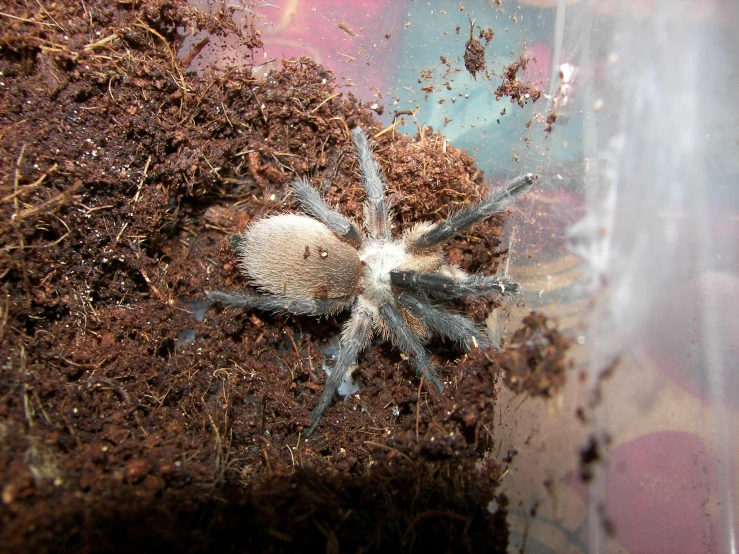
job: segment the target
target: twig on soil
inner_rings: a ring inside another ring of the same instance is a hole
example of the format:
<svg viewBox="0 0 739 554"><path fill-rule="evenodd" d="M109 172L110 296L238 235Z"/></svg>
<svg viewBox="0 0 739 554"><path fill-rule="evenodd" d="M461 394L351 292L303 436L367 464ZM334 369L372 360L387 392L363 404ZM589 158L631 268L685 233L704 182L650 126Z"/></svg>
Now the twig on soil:
<svg viewBox="0 0 739 554"><path fill-rule="evenodd" d="M373 139L376 139L388 132L392 130L393 131L394 131L396 126L403 123L405 121L402 119L396 119L394 122L375 134L373 135Z"/></svg>
<svg viewBox="0 0 739 554"><path fill-rule="evenodd" d="M141 275L157 297L158 299L164 303L169 304L169 303L165 297L154 284L153 284L146 271L142 266L140 270Z"/></svg>
<svg viewBox="0 0 739 554"><path fill-rule="evenodd" d="M250 89L252 96L257 104L257 106L264 122L268 124L268 119L266 113L265 115L264 108L265 104L261 103L259 99L257 97L253 89Z"/></svg>
<svg viewBox="0 0 739 554"><path fill-rule="evenodd" d="M18 186L17 182L20 176L18 173L16 179L14 192L0 199L0 203L4 203L14 199L15 198L20 195L35 189L41 185L48 176L55 172L58 167L58 164L54 164L53 166L33 183L26 185Z"/></svg>
<svg viewBox="0 0 739 554"><path fill-rule="evenodd" d="M420 414L421 396L421 392L425 379L425 372L421 377L419 384L417 393L416 416L415 428L416 434L416 441L419 442L419 430Z"/></svg>
<svg viewBox="0 0 739 554"><path fill-rule="evenodd" d="M203 100L210 90L214 85L223 81L232 73L237 70L235 68L230 68L222 74L217 76L204 88L194 104L194 108L197 108L201 104Z"/></svg>
<svg viewBox="0 0 739 554"><path fill-rule="evenodd" d="M95 42L86 45L82 48L86 51L91 51L95 49L105 45L110 42L120 37L120 32L116 32L108 36Z"/></svg>
<svg viewBox="0 0 739 554"><path fill-rule="evenodd" d="M129 224L129 222L125 222L115 239L114 244L117 245L123 233Z"/></svg>
<svg viewBox="0 0 739 554"><path fill-rule="evenodd" d="M230 127L233 128L234 126L229 117L225 106L222 101L221 103L221 107L223 111L224 116Z"/></svg>
<svg viewBox="0 0 739 554"><path fill-rule="evenodd" d="M21 210L18 197L23 193L38 188L44 181L46 177L56 169L56 164L48 171L33 183L22 187L20 183L22 176L21 169L27 144L23 144L16 162L13 185L13 193L4 197L1 202L13 202L14 212L10 218L10 222L0 225L0 234L14 230L18 244L14 246L7 246L4 250L17 249L22 252L26 250L25 240L19 224L25 220L41 214L55 210L75 199L72 195L83 183L79 180L73 185L53 198L38 205ZM18 261L23 277L25 293L30 296L30 282L24 259L22 256Z"/></svg>
<svg viewBox="0 0 739 554"><path fill-rule="evenodd" d="M16 213L11 217L11 221L15 223L22 221L33 216L47 212L61 207L73 200L72 194L82 185L82 181L80 179L70 187L53 198L37 206L32 207Z"/></svg>
<svg viewBox="0 0 739 554"><path fill-rule="evenodd" d="M115 75L111 77L110 78L108 82L108 92L110 96L110 97L114 104L116 103L116 100L113 94L112 89L112 84L113 80L121 76Z"/></svg>
<svg viewBox="0 0 739 554"><path fill-rule="evenodd" d="M303 369L303 360L297 345L294 339L294 334L290 328L286 328L285 332L290 340L297 357L298 361L298 365L300 366L301 372ZM295 376L291 373L291 379L294 380Z"/></svg>
<svg viewBox="0 0 739 554"><path fill-rule="evenodd" d="M343 94L340 92L338 92L328 97L324 100L309 113L314 113L320 109L321 107L332 99Z"/></svg>
<svg viewBox="0 0 739 554"><path fill-rule="evenodd" d="M22 146L21 153L17 161L14 184L14 192L4 197L0 202L14 201L16 210L11 217L11 223L14 225L34 216L48 212L57 209L74 200L73 194L79 189L82 184L81 180L76 181L72 186L63 191L53 198L35 206L18 211L18 196L40 186L49 174L56 170L57 166L56 164L48 171L33 183L26 185L21 189L19 185L19 181L21 177L20 168L25 149L25 145ZM6 225L2 227L3 231L7 230L10 226Z"/></svg>
<svg viewBox="0 0 739 554"><path fill-rule="evenodd" d="M285 446L288 450L290 454L292 465L294 468L296 464L295 462L295 459L293 454L293 450L291 448L287 443Z"/></svg>
<svg viewBox="0 0 739 554"><path fill-rule="evenodd" d="M414 461L409 457L409 456L397 449L383 444L372 441L365 441L364 444L370 445L385 449L390 451L393 453L397 454L410 462Z"/></svg>
<svg viewBox="0 0 739 554"><path fill-rule="evenodd" d="M291 172L297 175L297 173L293 167L286 165L279 160L276 156L276 154L284 155L289 156L295 156L291 154L284 154L276 153L272 152L271 154L274 160L282 167L286 170Z"/></svg>
<svg viewBox="0 0 739 554"><path fill-rule="evenodd" d="M133 415L137 425L145 437L148 437L148 433L143 426L137 410L142 406L138 399L132 400L124 388L114 379L101 376L92 375L89 380L91 383L104 384L111 388L128 406L128 413ZM97 366L98 368L105 361L101 361ZM69 361L65 359L65 361L74 365L78 365ZM82 364L82 366L93 365L95 364Z"/></svg>
<svg viewBox="0 0 739 554"><path fill-rule="evenodd" d="M129 407L135 407L138 403L132 402L129 396L119 383L113 379L101 376L91 376L89 380L92 383L108 385ZM74 366L81 367L89 366L94 364L76 364L68 360L63 358L65 362L69 363ZM94 367L99 367L99 365L94 365Z"/></svg>
<svg viewBox="0 0 739 554"><path fill-rule="evenodd" d="M86 206L85 204L79 203L79 206L83 208L85 211L85 215L88 215L96 211L114 208L115 206L111 204L102 206L92 207Z"/></svg>
<svg viewBox="0 0 739 554"><path fill-rule="evenodd" d="M40 1L41 0L36 0L36 2L41 9L46 15L55 25L57 27L66 35L70 34L69 33L68 31L57 22L48 10L44 6Z"/></svg>
<svg viewBox="0 0 739 554"><path fill-rule="evenodd" d="M8 322L9 308L9 295L6 295L4 305L0 310L2 313L2 322L0 325L0 342L1 344L5 335L5 330L7 326Z"/></svg>
<svg viewBox="0 0 739 554"><path fill-rule="evenodd" d="M265 446L270 444L269 443L265 436L260 436L260 438L263 443L263 445L260 449L268 473L272 473L272 465L270 461L269 455Z"/></svg>
<svg viewBox="0 0 739 554"><path fill-rule="evenodd" d="M50 23L38 21L30 19L20 17L9 14L8 13L0 12L0 16L1 16L27 23L51 27L54 27L54 25Z"/></svg>
<svg viewBox="0 0 739 554"><path fill-rule="evenodd" d="M179 63L176 54L171 47L169 43L161 34L144 23L138 18L138 22L133 24L135 26L145 30L160 39L162 42L169 55L172 67L178 75L179 79L178 85L183 94L186 98L188 91L186 81L182 73L180 64ZM183 102L180 106L182 107Z"/></svg>
<svg viewBox="0 0 739 554"><path fill-rule="evenodd" d="M151 159L151 155L149 155L144 168L143 173L138 185L137 191L133 199L133 203L137 203L140 197L140 194L145 180L148 174L148 170L150 165Z"/></svg>
<svg viewBox="0 0 739 554"><path fill-rule="evenodd" d="M346 133L346 137L348 142L351 138L351 134L345 120L341 117L333 117L328 120L328 121L332 121L337 120L341 122L343 126Z"/></svg>

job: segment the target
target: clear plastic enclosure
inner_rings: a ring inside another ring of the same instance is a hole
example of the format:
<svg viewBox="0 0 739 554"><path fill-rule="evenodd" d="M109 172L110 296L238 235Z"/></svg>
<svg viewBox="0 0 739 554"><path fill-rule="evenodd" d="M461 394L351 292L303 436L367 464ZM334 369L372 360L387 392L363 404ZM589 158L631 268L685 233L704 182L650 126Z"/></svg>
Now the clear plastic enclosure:
<svg viewBox="0 0 739 554"><path fill-rule="evenodd" d="M494 0L463 2L274 2L249 7L257 16L265 46L256 61L266 70L284 57L308 55L332 69L345 89L371 105L383 105L386 125L405 119L395 131L414 134L422 124L443 132L450 144L473 152L491 185L528 171L539 174L539 184L528 200L513 210L506 229L511 253L505 271L525 289L522 301L490 316L491 331L504 336L532 309L550 314L573 339L568 383L560 396L548 401L517 396L500 387L498 409L501 413L495 457L518 452L502 485L511 502L512 547L521 552L736 552L739 504L738 430L739 405L739 141L737 3L732 1ZM543 93L538 99L524 95L519 103L495 95L509 68L524 59L516 78ZM485 48L486 70L473 75L465 69L464 52L472 32ZM233 46L228 63L248 53ZM211 40L211 57L220 51Z"/></svg>

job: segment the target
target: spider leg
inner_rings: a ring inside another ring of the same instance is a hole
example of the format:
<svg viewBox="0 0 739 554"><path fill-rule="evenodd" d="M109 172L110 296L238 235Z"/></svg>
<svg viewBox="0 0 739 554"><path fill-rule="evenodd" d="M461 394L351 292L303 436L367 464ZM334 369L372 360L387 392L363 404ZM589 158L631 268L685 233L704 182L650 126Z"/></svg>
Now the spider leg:
<svg viewBox="0 0 739 554"><path fill-rule="evenodd" d="M417 317L434 332L441 336L446 337L456 342L466 350L470 350L475 347L486 348L490 346L490 342L483 331L472 320L460 315L451 313L443 309L436 307L421 299L406 292L402 292L397 299L399 303Z"/></svg>
<svg viewBox="0 0 739 554"><path fill-rule="evenodd" d="M508 296L520 293L520 285L502 276L490 276L462 273L452 276L439 272L394 271L390 273L392 285L401 289L412 291L424 295L444 299L462 298L472 296L485 296L493 294Z"/></svg>
<svg viewBox="0 0 739 554"><path fill-rule="evenodd" d="M373 335L373 317L367 310L357 309L345 326L341 336L341 348L336 362L327 380L317 405L310 414L311 426L302 434L307 437L315 431L325 411L329 405L351 367L356 364L358 355L369 343Z"/></svg>
<svg viewBox="0 0 739 554"><path fill-rule="evenodd" d="M449 239L458 232L491 215L502 210L518 196L526 192L533 184L536 177L532 174L526 174L513 179L505 186L492 191L488 196L478 203L450 216L446 220L436 224L413 240L409 246L415 251L424 250Z"/></svg>
<svg viewBox="0 0 739 554"><path fill-rule="evenodd" d="M367 198L365 202L364 212L365 224L372 237L379 239L389 239L391 235L390 231L389 212L385 196L385 185L381 177L379 167L372 154L372 149L369 144L367 135L361 128L357 127L352 132L352 138L356 151L359 166Z"/></svg>
<svg viewBox="0 0 739 554"><path fill-rule="evenodd" d="M291 183L295 196L299 202L304 211L325 224L328 228L342 238L350 242L357 243L361 242L360 233L350 220L328 206L320 194L310 184L304 177L295 180Z"/></svg>
<svg viewBox="0 0 739 554"><path fill-rule="evenodd" d="M431 383L438 392L443 391L444 387L436 369L428 359L423 344L410 328L396 305L391 301L385 301L379 307L380 316L389 330L394 342L399 349L410 358L415 367L419 376L424 375L427 381Z"/></svg>
<svg viewBox="0 0 739 554"><path fill-rule="evenodd" d="M206 298L213 303L219 303L225 306L234 306L250 310L254 309L278 313L288 313L298 315L327 315L336 313L347 307L352 299L338 299L324 300L300 297L292 298L269 295L248 294L244 295L220 291L209 291Z"/></svg>

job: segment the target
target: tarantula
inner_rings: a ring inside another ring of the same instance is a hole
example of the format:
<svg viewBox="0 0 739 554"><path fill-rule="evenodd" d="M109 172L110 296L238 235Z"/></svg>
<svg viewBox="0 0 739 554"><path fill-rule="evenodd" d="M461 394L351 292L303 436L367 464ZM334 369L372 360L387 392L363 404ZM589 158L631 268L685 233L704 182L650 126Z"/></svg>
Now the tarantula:
<svg viewBox="0 0 739 554"><path fill-rule="evenodd" d="M364 130L358 127L351 133L366 195L363 232L349 219L331 208L304 177L291 183L294 194L304 211L310 215L283 214L257 220L241 234L232 236L232 246L238 255L241 268L263 294L241 294L219 291L208 292L209 301L243 308L321 317L351 308L351 315L342 332L338 357L316 406L310 414L311 424L304 435L313 433L342 382L356 363L359 354L377 333L388 339L409 358L416 369L439 393L444 387L437 371L428 359L423 343L431 332L453 340L465 349L490 346L484 332L470 319L447 311L437 305L438 301L474 296L511 295L519 292L519 285L501 276L474 275L446 264L440 245L463 229L502 210L514 199L532 186L536 176L529 174L515 178L504 187L492 191L485 199L437 223L419 223L396 239L391 234L391 213L385 195L385 186Z"/></svg>

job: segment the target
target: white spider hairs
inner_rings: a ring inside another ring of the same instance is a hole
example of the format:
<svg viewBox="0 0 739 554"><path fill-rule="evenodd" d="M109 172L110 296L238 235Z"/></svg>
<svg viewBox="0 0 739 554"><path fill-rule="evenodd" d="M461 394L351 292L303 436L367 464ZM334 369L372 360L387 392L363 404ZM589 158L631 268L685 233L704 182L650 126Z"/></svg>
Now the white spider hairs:
<svg viewBox="0 0 739 554"><path fill-rule="evenodd" d="M355 128L352 137L367 198L364 204L364 229L362 233L347 217L330 208L305 178L297 179L291 185L301 208L309 215L283 214L256 221L232 241L243 271L262 294L238 294L221 291L208 292L209 300L225 305L283 313L319 316L350 309L352 314L342 331L339 354L317 404L310 415L311 425L304 433L306 437L315 430L344 378L355 365L359 354L378 333L407 355L419 374L439 392L445 388L436 369L429 361L423 344L432 332L455 342L464 349L490 346L485 332L470 319L438 307L440 301L473 296L512 295L520 291L519 285L501 276L472 275L445 263L441 244L460 231L502 210L516 197L530 189L536 177L530 174L518 177L477 203L437 223L419 223L396 239L391 236L390 213L385 195L385 187L366 135L360 128Z"/></svg>

